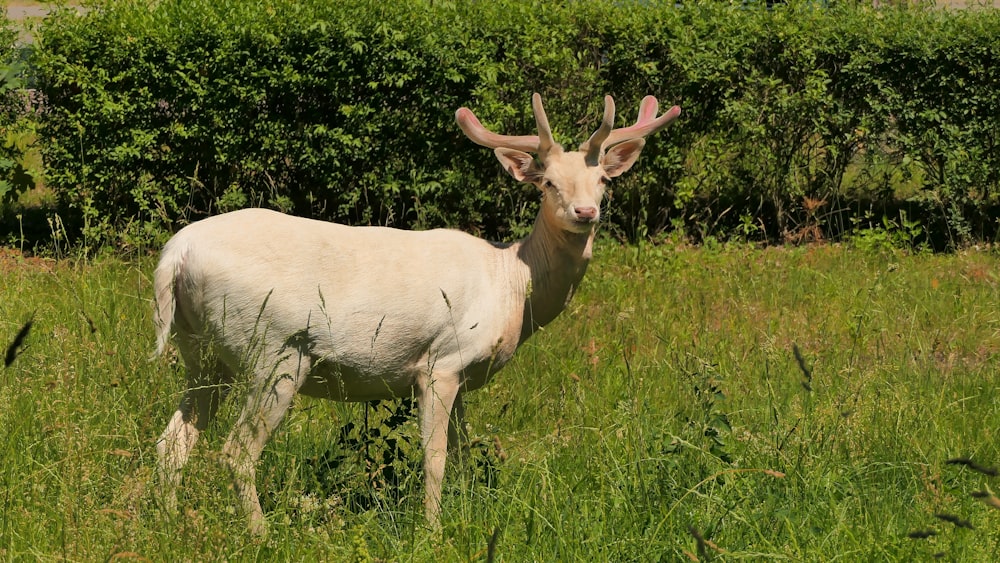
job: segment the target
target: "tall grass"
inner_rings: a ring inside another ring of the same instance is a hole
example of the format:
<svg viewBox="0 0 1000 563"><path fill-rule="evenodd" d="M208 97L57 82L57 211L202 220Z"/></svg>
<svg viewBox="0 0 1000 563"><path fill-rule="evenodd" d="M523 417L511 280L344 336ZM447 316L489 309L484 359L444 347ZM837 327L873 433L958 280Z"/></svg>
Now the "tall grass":
<svg viewBox="0 0 1000 563"><path fill-rule="evenodd" d="M491 540L498 561L745 559L831 560L1000 559L1000 512L988 504L998 479L952 459L964 457L985 468L1000 466L997 356L1000 345L1000 278L991 252L944 255L859 252L834 245L793 249L621 247L605 240L577 298L561 318L531 339L492 384L466 397L474 446L464 465L447 469L441 538L423 529L421 479L409 471L420 460L410 423L385 424L394 408L299 400L263 457L258 479L271 531L265 540L250 539L216 455L236 413L230 405L198 444L180 492L181 514L162 515L153 494L154 444L182 391L183 372L172 358L151 359L150 260L39 263L11 257L0 262L0 345L10 341L28 318L34 323L17 358L0 376L0 559L93 560L142 556L154 560L280 559L297 560L485 560Z"/></svg>

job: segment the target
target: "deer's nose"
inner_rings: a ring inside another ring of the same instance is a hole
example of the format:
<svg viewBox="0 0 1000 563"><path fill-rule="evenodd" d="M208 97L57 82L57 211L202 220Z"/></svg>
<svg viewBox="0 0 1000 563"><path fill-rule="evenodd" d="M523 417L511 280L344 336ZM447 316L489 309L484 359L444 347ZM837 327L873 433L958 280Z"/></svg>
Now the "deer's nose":
<svg viewBox="0 0 1000 563"><path fill-rule="evenodd" d="M584 206L580 207L574 207L574 210L578 219L582 221L592 221L597 218L598 212L597 207L593 206Z"/></svg>

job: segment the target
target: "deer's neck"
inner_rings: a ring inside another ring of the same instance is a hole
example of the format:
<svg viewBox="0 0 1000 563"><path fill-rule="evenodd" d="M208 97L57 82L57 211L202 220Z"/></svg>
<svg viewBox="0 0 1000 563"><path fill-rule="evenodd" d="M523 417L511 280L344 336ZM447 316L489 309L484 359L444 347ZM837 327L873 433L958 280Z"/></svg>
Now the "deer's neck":
<svg viewBox="0 0 1000 563"><path fill-rule="evenodd" d="M540 215L532 231L517 247L518 258L526 266L529 273L520 339L522 342L539 328L545 326L561 313L575 293L586 272L592 253L592 248L597 226L584 233L571 233L553 226Z"/></svg>

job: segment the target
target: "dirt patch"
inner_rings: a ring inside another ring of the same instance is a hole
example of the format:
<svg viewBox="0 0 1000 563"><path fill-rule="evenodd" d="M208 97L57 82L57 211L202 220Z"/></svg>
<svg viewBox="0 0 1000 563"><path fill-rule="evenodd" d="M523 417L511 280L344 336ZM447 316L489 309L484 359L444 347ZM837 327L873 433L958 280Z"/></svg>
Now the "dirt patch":
<svg viewBox="0 0 1000 563"><path fill-rule="evenodd" d="M39 257L25 256L20 250L13 248L0 247L0 277L14 271L26 269L49 272L53 271L57 264L56 259Z"/></svg>
<svg viewBox="0 0 1000 563"><path fill-rule="evenodd" d="M34 18L41 18L47 15L56 8L53 4L33 1L21 0L9 0L6 4L7 18L16 22ZM72 7L82 12L85 9L73 2L68 2L67 6Z"/></svg>
<svg viewBox="0 0 1000 563"><path fill-rule="evenodd" d="M6 3L6 11L7 19L21 24L19 31L18 42L22 44L30 44L34 41L32 35L28 28L27 23L39 20L43 18L57 7L53 4L27 0L8 0ZM73 8L82 13L86 9L73 2L68 2L67 6Z"/></svg>

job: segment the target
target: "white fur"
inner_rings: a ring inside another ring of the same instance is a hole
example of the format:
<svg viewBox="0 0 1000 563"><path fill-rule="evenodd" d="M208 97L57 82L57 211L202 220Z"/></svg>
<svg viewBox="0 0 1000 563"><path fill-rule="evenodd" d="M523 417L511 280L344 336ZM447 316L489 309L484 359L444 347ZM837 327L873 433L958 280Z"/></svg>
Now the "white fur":
<svg viewBox="0 0 1000 563"><path fill-rule="evenodd" d="M353 227L294 217L260 209L247 209L206 219L182 229L166 244L154 276L158 351L163 352L171 334L189 372L186 392L157 445L164 500L170 509L176 506L175 491L192 447L234 382L249 381L246 403L223 449L238 495L255 533L265 529L255 486L255 465L266 442L298 393L347 402L414 396L418 399L422 442L425 450L426 515L436 525L447 447L459 444L463 432L461 392L481 387L510 360L518 344L562 312L585 273L599 216L605 180L629 169L642 147L642 139L613 146L595 167L586 165L583 153L550 150L538 164L523 152L498 147L497 158L516 179L536 184L543 191L543 206L530 236L512 245L493 244L456 230L407 231L378 227Z"/></svg>

